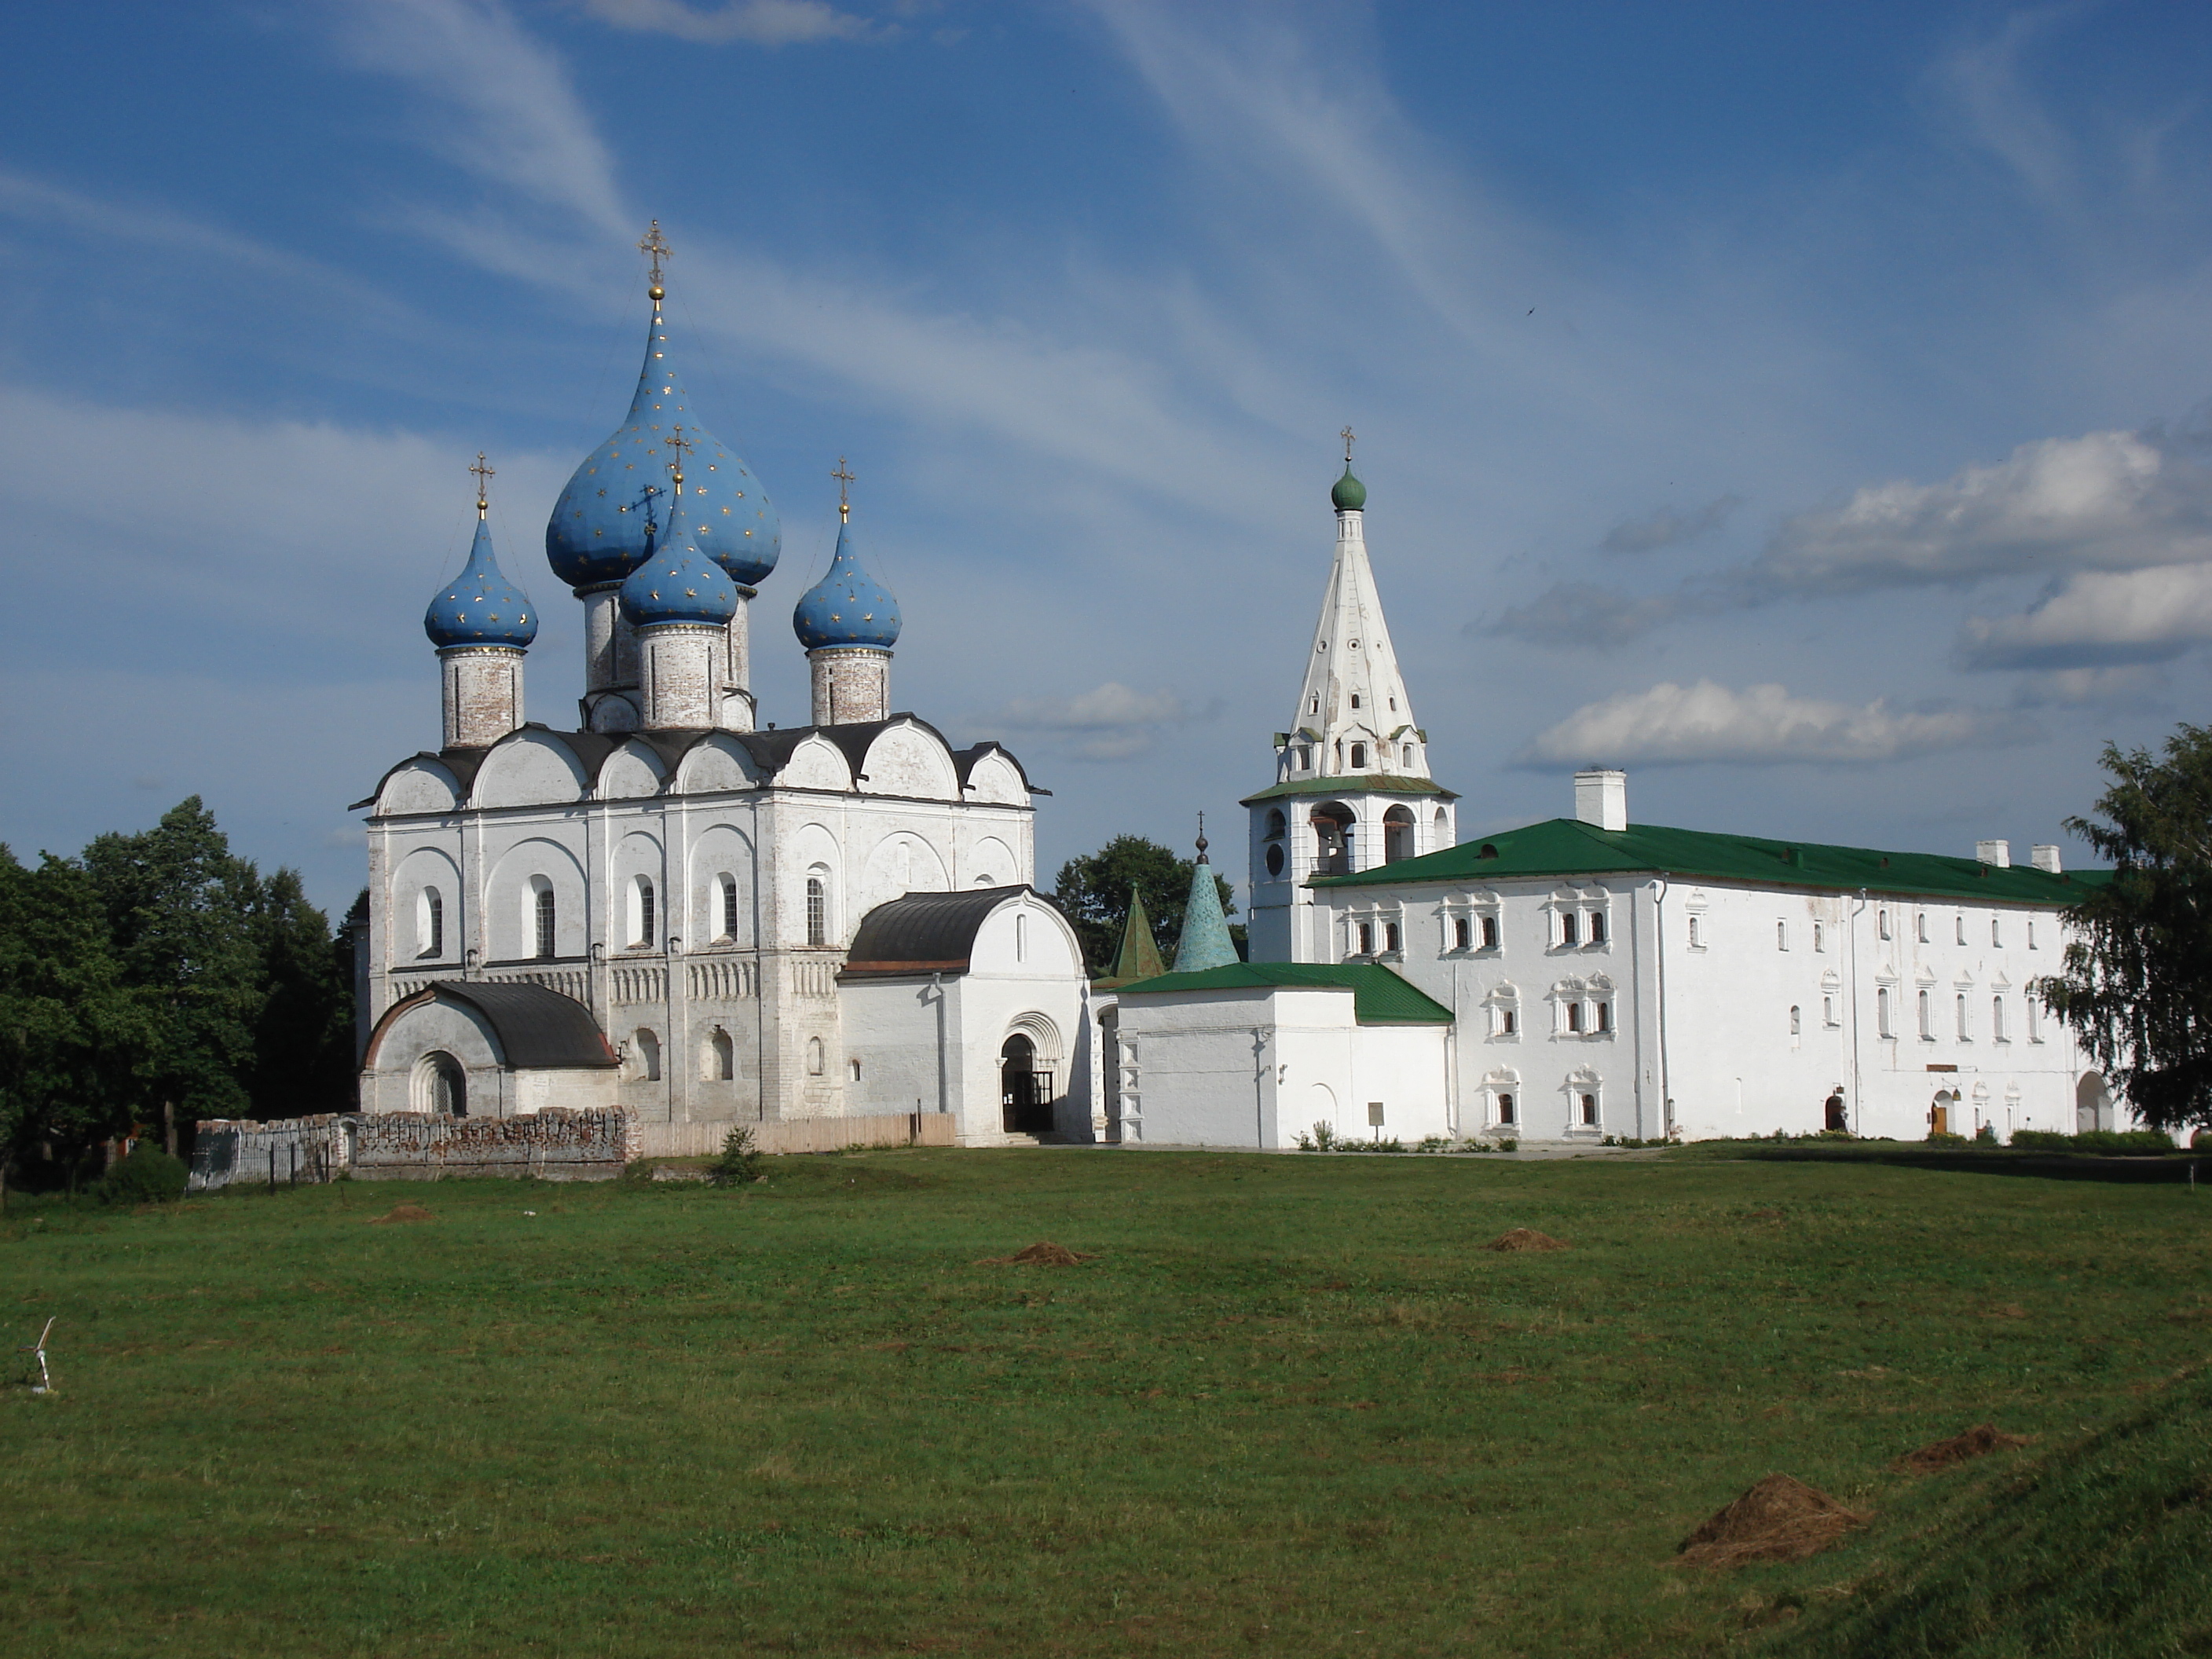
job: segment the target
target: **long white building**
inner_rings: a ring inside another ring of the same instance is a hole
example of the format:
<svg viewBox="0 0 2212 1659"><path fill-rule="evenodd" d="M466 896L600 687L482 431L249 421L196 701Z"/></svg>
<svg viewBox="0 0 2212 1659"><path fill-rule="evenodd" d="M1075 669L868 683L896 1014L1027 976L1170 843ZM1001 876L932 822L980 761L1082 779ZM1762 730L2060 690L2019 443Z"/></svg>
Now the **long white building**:
<svg viewBox="0 0 2212 1659"><path fill-rule="evenodd" d="M1252 962L1122 986L1102 1012L1107 1134L1121 1139L1288 1146L1318 1121L1339 1135L1487 1136L1547 1141L1735 1136L1840 1128L1867 1136L2112 1127L2112 1097L2065 1027L2043 1012L2029 988L2061 965L2063 911L2099 874L2069 875L2051 845L2015 865L2004 842L1978 842L1971 857L1894 853L1633 823L1623 773L1577 774L1573 814L1461 843L1454 832L1456 797L1436 783L1384 622L1364 539L1364 491L1348 467L1335 489L1336 554L1291 728L1274 736L1274 781L1249 798Z"/></svg>

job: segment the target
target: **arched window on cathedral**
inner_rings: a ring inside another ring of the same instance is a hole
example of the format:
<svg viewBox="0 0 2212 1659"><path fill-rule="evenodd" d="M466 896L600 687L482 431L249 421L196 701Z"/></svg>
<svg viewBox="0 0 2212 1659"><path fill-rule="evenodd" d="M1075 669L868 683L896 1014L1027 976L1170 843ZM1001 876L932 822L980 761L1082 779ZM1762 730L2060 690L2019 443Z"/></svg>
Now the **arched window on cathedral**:
<svg viewBox="0 0 2212 1659"><path fill-rule="evenodd" d="M1358 709L1361 706L1361 699L1358 693L1351 693L1349 699L1349 705L1352 709Z"/></svg>
<svg viewBox="0 0 2212 1659"><path fill-rule="evenodd" d="M735 1073L733 1042L727 1031L718 1026L710 1032L702 1052L702 1077L707 1080L732 1080Z"/></svg>
<svg viewBox="0 0 2212 1659"><path fill-rule="evenodd" d="M720 939L725 941L734 941L737 938L738 921L738 892L735 876L726 872L718 877L718 884L720 913Z"/></svg>
<svg viewBox="0 0 2212 1659"><path fill-rule="evenodd" d="M1311 747L1305 745L1302 745L1297 748L1296 763L1297 769L1301 771L1307 771L1311 769L1313 763Z"/></svg>
<svg viewBox="0 0 2212 1659"><path fill-rule="evenodd" d="M807 1047L807 1072L810 1076L818 1077L823 1075L825 1066L825 1054L824 1044L819 1036L809 1038Z"/></svg>
<svg viewBox="0 0 2212 1659"><path fill-rule="evenodd" d="M1361 922L1356 925L1356 955L1367 956L1373 954L1373 930L1371 923Z"/></svg>
<svg viewBox="0 0 2212 1659"><path fill-rule="evenodd" d="M1883 1038L1893 1038L1894 1034L1890 988L1881 987L1877 989L1876 1007L1878 1036Z"/></svg>
<svg viewBox="0 0 2212 1659"><path fill-rule="evenodd" d="M641 875L634 878L631 885L629 925L631 948L644 949L653 946L656 935L655 895L650 878Z"/></svg>
<svg viewBox="0 0 2212 1659"><path fill-rule="evenodd" d="M828 931L826 884L821 877L810 875L805 882L805 920L807 945L817 946L826 944Z"/></svg>
<svg viewBox="0 0 2212 1659"><path fill-rule="evenodd" d="M661 1075L661 1052L659 1040L652 1030L641 1028L635 1033L635 1063L639 1078L646 1081L659 1081Z"/></svg>
<svg viewBox="0 0 2212 1659"><path fill-rule="evenodd" d="M435 958L443 954L442 933L442 899L435 888L426 888L422 890L418 908L418 936L422 942L417 956L426 958Z"/></svg>
<svg viewBox="0 0 2212 1659"><path fill-rule="evenodd" d="M1462 916L1453 919L1453 949L1463 951L1470 948L1472 939L1472 918Z"/></svg>
<svg viewBox="0 0 2212 1659"><path fill-rule="evenodd" d="M1367 750L1365 744L1361 742L1353 742L1351 746L1351 765L1353 769L1364 769L1367 763Z"/></svg>
<svg viewBox="0 0 2212 1659"><path fill-rule="evenodd" d="M1919 1035L1923 1041L1935 1041L1931 998L1929 992L1921 990L1917 998Z"/></svg>
<svg viewBox="0 0 2212 1659"><path fill-rule="evenodd" d="M1408 743L1402 746L1402 758L1404 765L1410 773L1415 767L1416 762L1414 746Z"/></svg>
<svg viewBox="0 0 2212 1659"><path fill-rule="evenodd" d="M862 1061L858 1057L848 1059L848 1080L857 1084L862 1080Z"/></svg>
<svg viewBox="0 0 2212 1659"><path fill-rule="evenodd" d="M1384 948L1387 952L1396 953L1401 951L1401 934L1399 923L1388 921L1384 926Z"/></svg>
<svg viewBox="0 0 2212 1659"><path fill-rule="evenodd" d="M1802 1019L1800 1006L1791 1005L1789 1012L1790 1035L1793 1037L1800 1036L1802 1029Z"/></svg>
<svg viewBox="0 0 2212 1659"><path fill-rule="evenodd" d="M550 880L542 876L532 877L534 956L541 959L550 959L557 954L557 940L556 897Z"/></svg>
<svg viewBox="0 0 2212 1659"><path fill-rule="evenodd" d="M1318 715L1320 712L1321 698L1316 693L1310 698L1309 714L1312 715Z"/></svg>

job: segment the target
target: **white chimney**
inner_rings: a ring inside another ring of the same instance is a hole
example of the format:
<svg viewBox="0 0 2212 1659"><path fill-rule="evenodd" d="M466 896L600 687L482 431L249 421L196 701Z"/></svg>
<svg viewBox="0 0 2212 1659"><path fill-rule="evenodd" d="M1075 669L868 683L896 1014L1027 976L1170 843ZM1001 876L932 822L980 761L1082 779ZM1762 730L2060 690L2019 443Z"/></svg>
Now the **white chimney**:
<svg viewBox="0 0 2212 1659"><path fill-rule="evenodd" d="M2037 844L2031 847L2031 860L2034 868L2053 874L2062 873L2062 867L2059 846L2048 844Z"/></svg>
<svg viewBox="0 0 2212 1659"><path fill-rule="evenodd" d="M1976 857L1979 862L1997 868L2008 868L2010 865L2009 842L2004 840L1983 840L1976 842Z"/></svg>
<svg viewBox="0 0 2212 1659"><path fill-rule="evenodd" d="M1574 775L1576 817L1579 821L1606 830L1620 831L1628 828L1625 772L1614 769L1586 769Z"/></svg>

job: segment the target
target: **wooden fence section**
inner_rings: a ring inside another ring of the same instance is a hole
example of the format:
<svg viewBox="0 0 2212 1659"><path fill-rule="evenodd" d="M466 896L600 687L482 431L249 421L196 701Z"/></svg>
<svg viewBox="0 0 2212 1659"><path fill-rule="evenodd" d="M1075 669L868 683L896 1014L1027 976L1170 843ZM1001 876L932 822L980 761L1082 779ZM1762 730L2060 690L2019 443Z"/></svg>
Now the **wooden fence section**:
<svg viewBox="0 0 2212 1659"><path fill-rule="evenodd" d="M832 1152L853 1146L951 1146L956 1144L953 1115L942 1112L803 1119L750 1123L756 1147L764 1152L781 1154ZM634 1158L709 1157L720 1154L732 1121L640 1124L633 1127Z"/></svg>

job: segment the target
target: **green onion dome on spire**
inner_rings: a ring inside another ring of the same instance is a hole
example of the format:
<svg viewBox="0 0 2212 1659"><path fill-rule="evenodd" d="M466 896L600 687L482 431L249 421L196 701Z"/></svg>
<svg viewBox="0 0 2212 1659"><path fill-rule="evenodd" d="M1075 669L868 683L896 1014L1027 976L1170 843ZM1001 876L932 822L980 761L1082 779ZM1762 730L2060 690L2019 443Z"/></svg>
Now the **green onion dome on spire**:
<svg viewBox="0 0 2212 1659"><path fill-rule="evenodd" d="M1363 510L1367 494L1364 485L1352 473L1350 461L1347 457L1343 475L1332 488L1331 497L1334 508L1340 512Z"/></svg>
<svg viewBox="0 0 2212 1659"><path fill-rule="evenodd" d="M696 444L685 507L696 546L736 583L755 586L774 570L780 555L780 519L748 466L698 424L690 407L668 340L657 273L646 355L630 408L622 427L586 458L559 498L545 533L548 561L560 579L579 590L623 581L653 552L673 506L665 483L669 456L665 436L679 425Z"/></svg>

